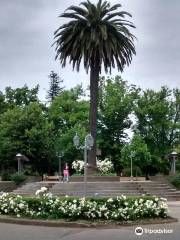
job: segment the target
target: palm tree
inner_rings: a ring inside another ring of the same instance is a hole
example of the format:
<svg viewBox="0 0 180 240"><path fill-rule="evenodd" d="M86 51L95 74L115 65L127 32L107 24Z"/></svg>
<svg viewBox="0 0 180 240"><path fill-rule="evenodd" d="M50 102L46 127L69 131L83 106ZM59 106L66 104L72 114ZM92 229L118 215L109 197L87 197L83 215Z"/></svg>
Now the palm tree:
<svg viewBox="0 0 180 240"><path fill-rule="evenodd" d="M135 49L134 42L135 36L127 29L130 27L134 28L134 25L129 21L124 18L127 16L132 17L128 12L120 11L121 5L117 4L111 6L109 2L100 0L96 5L87 0L86 2L82 2L79 6L71 6L62 14L58 17L68 18L73 19L64 24L57 29L54 34L56 49L56 59L58 59L64 68L68 59L71 64L72 62L73 69L76 68L79 72L81 60L83 61L87 74L90 68L90 112L89 116L90 120L90 131L95 141L95 144L89 155L89 163L92 167L96 167L96 140L97 118L98 92L99 75L103 65L106 73L111 73L111 69L116 66L118 70L122 72L125 65L129 65L131 62L133 54L135 54Z"/></svg>

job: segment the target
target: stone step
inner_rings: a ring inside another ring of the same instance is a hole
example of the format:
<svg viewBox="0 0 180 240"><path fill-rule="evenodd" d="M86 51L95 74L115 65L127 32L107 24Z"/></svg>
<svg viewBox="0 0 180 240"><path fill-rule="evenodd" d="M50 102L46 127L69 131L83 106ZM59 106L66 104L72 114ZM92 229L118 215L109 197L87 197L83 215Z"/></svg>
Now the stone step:
<svg viewBox="0 0 180 240"><path fill-rule="evenodd" d="M146 191L157 191L155 192L162 191L176 191L176 189L164 188L158 188L160 189L156 188L142 188Z"/></svg>
<svg viewBox="0 0 180 240"><path fill-rule="evenodd" d="M180 192L177 192L176 189L166 183L161 183L152 181L142 182L131 182L107 181L107 177L104 181L90 181L87 182L87 194L90 196L97 196L108 197L112 196L112 197L124 195L131 196L154 195L161 197L165 197L166 198L175 200L180 198ZM71 196L84 196L84 181L77 182L77 181L65 183L61 182L53 181L48 182L43 182L27 183L20 188L13 191L14 194L29 195L34 195L36 191L42 187L47 187L53 195L62 196L68 195Z"/></svg>
<svg viewBox="0 0 180 240"><path fill-rule="evenodd" d="M119 176L87 176L87 181L94 182L99 182L97 181L105 182L103 181L108 182L119 182L120 178ZM83 182L84 180L84 176L71 176L70 178L70 182Z"/></svg>
<svg viewBox="0 0 180 240"><path fill-rule="evenodd" d="M88 189L87 191L91 193L97 193L95 192L102 193L110 193L117 194L121 193L119 194L132 193L136 194L138 193L142 193L143 195L143 192L131 191L121 191L119 190L115 191L101 190L97 191L91 190ZM65 189L61 191L51 191L52 194L64 192L73 192L71 193L75 192L79 192L83 191L83 189L73 190L72 191L66 190Z"/></svg>
<svg viewBox="0 0 180 240"><path fill-rule="evenodd" d="M100 193L96 192L87 192L87 196L92 196L107 197L115 197L124 195L127 196L141 196L144 194L138 193L114 193L110 192L108 193L104 192ZM55 193L52 195L57 196L67 196L65 195L70 196L84 196L84 192L82 191L80 192L67 192Z"/></svg>
<svg viewBox="0 0 180 240"><path fill-rule="evenodd" d="M100 186L91 187L93 186L87 186L89 190L90 189L106 189L110 190L117 189L128 190L126 189L131 190L138 190L141 188L135 187L129 187L131 186L127 187L120 187L122 186L116 187L105 187L103 188ZM79 185L81 186L74 186L76 187L70 186L55 186L51 188L53 189L60 189L58 190L63 189L74 189L83 188L83 185Z"/></svg>
<svg viewBox="0 0 180 240"><path fill-rule="evenodd" d="M12 181L0 181L0 192L10 192L17 188L17 185Z"/></svg>

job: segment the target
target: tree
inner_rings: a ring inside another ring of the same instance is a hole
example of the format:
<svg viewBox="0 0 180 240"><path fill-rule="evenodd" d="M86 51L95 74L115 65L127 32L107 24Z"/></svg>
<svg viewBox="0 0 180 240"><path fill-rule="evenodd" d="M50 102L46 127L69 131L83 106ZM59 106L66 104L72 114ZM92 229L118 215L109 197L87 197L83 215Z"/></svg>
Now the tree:
<svg viewBox="0 0 180 240"><path fill-rule="evenodd" d="M16 167L15 155L19 152L25 155L29 158L34 172L44 173L48 171L48 167L51 165L54 152L53 129L53 124L48 122L43 112L40 104L36 103L31 103L24 107L15 106L13 109L10 109L1 115L0 126L0 163L6 168L12 167L12 166Z"/></svg>
<svg viewBox="0 0 180 240"><path fill-rule="evenodd" d="M174 147L178 145L180 141L180 91L177 89L171 90L167 87L163 87L158 91L150 90L144 91L137 102L137 107L135 108L135 112L137 120L135 131L141 135L148 147L151 153L152 157L159 160L159 170L163 172L163 168L167 169L167 161L164 157L172 151Z"/></svg>
<svg viewBox="0 0 180 240"><path fill-rule="evenodd" d="M87 101L81 98L83 94L82 87L79 85L69 90L63 90L60 95L56 97L49 107L48 116L49 121L54 123L54 127L53 134L55 138L56 151L64 151L64 158L68 162L72 162L78 155L79 151L76 150L73 145L73 138L76 132L77 132L79 136L83 138L87 132L88 126L88 115L89 105Z"/></svg>
<svg viewBox="0 0 180 240"><path fill-rule="evenodd" d="M8 105L9 108L13 108L15 106L25 106L31 103L32 102L38 102L38 96L39 86L38 84L35 88L29 89L25 84L24 87L20 88L13 89L10 87L6 87L5 90L5 100Z"/></svg>
<svg viewBox="0 0 180 240"><path fill-rule="evenodd" d="M4 94L0 91L0 114L6 111L7 109L7 103L5 102L5 98Z"/></svg>
<svg viewBox="0 0 180 240"><path fill-rule="evenodd" d="M81 3L82 7L76 6L70 6L65 13L61 14L60 17L68 18L72 18L72 20L64 24L57 29L54 34L55 40L54 44L56 45L56 59L58 59L63 67L65 67L67 59L72 63L74 70L75 66L78 72L82 58L87 73L90 68L90 112L89 116L90 120L90 131L95 143L89 155L91 160L89 162L93 168L96 166L96 154L97 116L98 94L99 75L101 71L102 65L104 65L105 72L111 72L111 68L117 66L118 70L123 71L125 65L129 65L132 59L132 55L135 54L134 39L134 35L130 33L128 27L133 27L135 26L124 18L127 16L132 16L128 13L123 11L119 11L121 4L116 4L112 6L106 1L99 0L96 5L87 0L87 1Z"/></svg>
<svg viewBox="0 0 180 240"><path fill-rule="evenodd" d="M127 130L131 127L133 122L130 117L132 114L135 101L137 101L139 90L133 85L128 86L126 81L123 81L119 75L114 78L107 77L107 79L101 78L101 84L99 96L98 126L98 134L99 132L98 142L99 146L102 151L102 158L110 156L115 168L117 172L121 170L122 166L119 161L121 157L121 149L123 145L124 145L128 138Z"/></svg>
<svg viewBox="0 0 180 240"><path fill-rule="evenodd" d="M71 128L78 124L82 127L86 127L87 129L88 121L88 102L85 100L81 99L81 97L83 93L82 87L79 85L69 90L65 90L58 96L56 98L51 104L49 107L48 114L48 119L54 123L55 127L55 133L59 132L57 131L64 132L69 128Z"/></svg>
<svg viewBox="0 0 180 240"><path fill-rule="evenodd" d="M52 70L49 76L50 80L50 90L49 88L47 97L48 98L51 103L57 95L58 97L58 95L64 88L65 87L61 87L60 84L63 83L63 80L59 78L58 74L53 71Z"/></svg>
<svg viewBox="0 0 180 240"><path fill-rule="evenodd" d="M121 162L124 168L127 167L131 168L130 167L131 156L133 159L133 167L135 170L138 166L141 170L143 174L144 173L148 178L149 173L152 173L155 167L152 162L151 155L148 149L147 145L144 141L140 135L135 134L130 144L125 145L125 146L122 150L122 155Z"/></svg>

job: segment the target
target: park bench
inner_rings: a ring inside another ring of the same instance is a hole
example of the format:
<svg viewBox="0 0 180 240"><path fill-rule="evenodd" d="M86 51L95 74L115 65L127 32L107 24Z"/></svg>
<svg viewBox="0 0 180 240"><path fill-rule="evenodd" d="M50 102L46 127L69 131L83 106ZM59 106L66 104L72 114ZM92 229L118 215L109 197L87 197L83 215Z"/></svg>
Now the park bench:
<svg viewBox="0 0 180 240"><path fill-rule="evenodd" d="M133 177L133 181L145 181L146 180L145 177ZM131 181L132 180L131 177L120 177L120 181Z"/></svg>
<svg viewBox="0 0 180 240"><path fill-rule="evenodd" d="M49 176L45 175L44 177L43 175L43 181L59 181L61 177L57 175L58 176Z"/></svg>

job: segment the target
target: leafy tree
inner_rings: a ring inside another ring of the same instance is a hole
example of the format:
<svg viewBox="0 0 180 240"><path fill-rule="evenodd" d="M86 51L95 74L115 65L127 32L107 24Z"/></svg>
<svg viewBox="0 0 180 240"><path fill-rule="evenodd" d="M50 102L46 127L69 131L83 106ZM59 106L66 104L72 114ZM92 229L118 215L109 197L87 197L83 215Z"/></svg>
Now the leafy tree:
<svg viewBox="0 0 180 240"><path fill-rule="evenodd" d="M56 151L61 151L63 150L65 154L63 159L68 162L74 160L76 156L78 156L79 151L77 151L73 145L73 138L76 132L77 132L80 137L84 137L87 132L88 126L88 115L89 105L87 101L82 99L83 91L81 86L77 86L77 87L67 90L62 91L60 95L56 97L49 107L48 116L49 121L52 121L55 127L53 132L55 139Z"/></svg>
<svg viewBox="0 0 180 240"><path fill-rule="evenodd" d="M122 165L120 163L121 153L121 149L125 142L127 141L128 137L127 131L132 125L131 115L133 111L134 104L137 99L139 90L133 85L128 86L126 81L123 81L119 75L114 78L109 77L105 80L104 76L101 80L101 85L100 92L98 122L98 128L99 136L98 140L99 146L102 150L102 157L110 156L114 164L116 171L120 171L122 169Z"/></svg>
<svg viewBox="0 0 180 240"><path fill-rule="evenodd" d="M53 124L48 122L43 112L40 104L36 103L31 103L24 107L19 107L17 106L12 109L10 109L1 115L0 128L0 160L1 164L6 168L14 166L16 167L15 155L20 152L28 157L33 168L34 173L36 170L40 173L47 172L51 160L54 152L54 144L52 131L53 129Z"/></svg>
<svg viewBox="0 0 180 240"><path fill-rule="evenodd" d="M25 84L24 87L20 88L13 89L10 87L6 87L5 92L5 100L9 107L20 106L25 106L31 103L32 102L38 102L38 96L39 86L38 84L35 88L29 89Z"/></svg>
<svg viewBox="0 0 180 240"><path fill-rule="evenodd" d="M49 107L48 116L49 119L54 122L56 132L59 131L64 132L78 123L80 126L85 127L87 128L88 124L88 102L85 100L81 99L81 97L83 93L82 87L78 85L78 86L69 90L65 90L58 96L54 100Z"/></svg>
<svg viewBox="0 0 180 240"><path fill-rule="evenodd" d="M134 135L134 136L130 144L126 145L125 146L122 150L122 155L121 162L124 168L127 167L129 167L130 169L131 157L133 158L133 167L135 170L138 166L144 174L148 177L148 174L153 172L154 171L154 167L153 166L150 152L148 149L147 145L144 141L140 135Z"/></svg>
<svg viewBox="0 0 180 240"><path fill-rule="evenodd" d="M133 41L135 37L130 32L128 28L134 26L131 22L125 19L126 16L132 16L130 14L124 11L119 11L122 5L116 4L111 6L109 2L100 0L96 5L87 0L87 1L81 3L82 7L76 6L70 6L65 13L61 14L60 17L71 18L72 20L64 24L57 29L54 33L56 49L56 59L58 59L63 67L66 65L66 61L68 58L71 64L79 71L81 61L83 58L84 67L88 73L89 68L90 70L90 132L94 139L95 144L90 153L90 163L92 167L96 166L96 139L98 94L99 75L103 64L106 72L111 72L111 68L114 68L116 64L118 70L123 71L125 65L129 65L132 59L132 55L135 54L135 49Z"/></svg>
<svg viewBox="0 0 180 240"><path fill-rule="evenodd" d="M166 87L162 87L160 91L156 92L153 90L148 90L143 92L139 99L137 103L137 107L135 109L135 113L137 118L137 122L135 131L139 133L143 138L147 145L149 150L150 150L151 154L154 158L159 158L160 162L173 148L173 147L178 145L180 140L180 91L177 89L171 90ZM163 162L162 160L162 165L166 166L165 161L165 158Z"/></svg>
<svg viewBox="0 0 180 240"><path fill-rule="evenodd" d="M5 102L5 98L4 94L0 91L0 114L6 111L7 109L7 103Z"/></svg>
<svg viewBox="0 0 180 240"><path fill-rule="evenodd" d="M49 76L50 80L50 90L49 88L47 97L50 101L51 102L53 101L56 96L58 96L58 95L64 88L65 87L61 87L60 84L63 83L63 80L61 79L60 78L57 73L56 73L53 71L52 70Z"/></svg>

